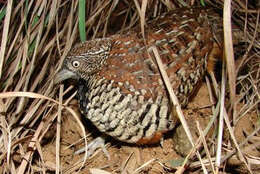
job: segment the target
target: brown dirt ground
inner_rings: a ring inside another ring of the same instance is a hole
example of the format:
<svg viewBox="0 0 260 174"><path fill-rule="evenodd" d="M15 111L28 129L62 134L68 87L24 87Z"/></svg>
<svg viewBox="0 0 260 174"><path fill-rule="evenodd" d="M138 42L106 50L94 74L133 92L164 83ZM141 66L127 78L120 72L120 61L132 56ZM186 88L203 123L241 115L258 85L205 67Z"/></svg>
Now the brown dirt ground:
<svg viewBox="0 0 260 174"><path fill-rule="evenodd" d="M108 145L107 149L111 158L109 161L101 150L98 150L92 157L88 159L83 169L78 173L90 173L88 169L97 168L113 173L133 173L139 167L151 160L157 160L150 163L140 171L136 173L147 173L151 174L166 173L168 172L158 163L168 164L170 160L182 159L182 157L175 152L173 138L174 131L170 131L163 143L163 148L159 145L149 146L135 146L126 144L110 139L107 141ZM69 148L68 146L77 142L82 138L82 132L74 118L71 115L64 112L62 117L61 144L61 165L64 173L75 173L75 167L78 167L77 162L83 158L84 154L74 155L74 151L83 146L83 139L79 143ZM186 109L183 110L186 116L190 126L196 126L194 120L199 120L202 127L205 127L204 120L209 120L209 116L211 115L211 108L206 106L210 105L207 87L204 83L198 93ZM55 124L45 137L45 143L42 148L44 163L46 164L46 168L51 171L55 171L55 142L56 128ZM256 121L257 117L256 113L252 113L239 121L235 130L235 134L240 143L245 138L244 131L248 133L253 131L253 125ZM76 111L77 107L75 101L72 102ZM90 137L89 143L92 138ZM87 131L91 133L91 130Z"/></svg>

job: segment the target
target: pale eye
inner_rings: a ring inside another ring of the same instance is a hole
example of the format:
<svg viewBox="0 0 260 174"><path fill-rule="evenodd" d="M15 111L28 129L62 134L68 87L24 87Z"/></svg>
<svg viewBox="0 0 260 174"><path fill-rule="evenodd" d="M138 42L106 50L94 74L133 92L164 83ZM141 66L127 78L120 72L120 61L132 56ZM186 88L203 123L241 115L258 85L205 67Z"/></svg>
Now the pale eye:
<svg viewBox="0 0 260 174"><path fill-rule="evenodd" d="M73 61L72 64L74 68L78 68L80 66L80 62L78 61Z"/></svg>

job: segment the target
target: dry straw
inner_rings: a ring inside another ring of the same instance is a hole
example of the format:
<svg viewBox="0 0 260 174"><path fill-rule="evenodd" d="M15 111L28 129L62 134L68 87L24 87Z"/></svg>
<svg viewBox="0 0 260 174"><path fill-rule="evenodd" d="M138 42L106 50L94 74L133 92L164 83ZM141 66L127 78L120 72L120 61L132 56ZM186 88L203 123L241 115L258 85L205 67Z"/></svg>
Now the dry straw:
<svg viewBox="0 0 260 174"><path fill-rule="evenodd" d="M70 102L75 95L75 89L71 87L59 90L52 83L53 77L60 67L64 59L73 45L81 40L102 37L128 30L139 23L143 36L145 32L144 27L147 18L157 16L167 11L181 7L198 6L206 5L206 8L216 7L223 16L224 25L225 61L227 69L227 84L220 88L217 81L212 73L206 79L209 89L212 112L212 119L204 132L197 124L200 136L196 143L191 136L182 116L179 116L191 143L194 147L177 173L181 173L189 169L198 170L202 167L203 173L218 173L219 166L225 172L224 161L229 166L229 159L237 153L240 161L246 172L253 173L253 165L260 164L259 156L247 155L250 144L257 146L255 139L259 139L259 124L254 125L254 131L247 132L247 136L242 142L237 140L234 131L239 121L251 113L259 114L260 92L259 50L260 46L259 8L260 4L256 1L235 0L229 1L193 0L187 1L153 0L149 1L132 0L126 1L110 0L93 0L87 1L83 0L67 1L60 0L46 1L32 1L24 0L18 1L6 0L1 2L0 13L0 33L1 37L0 62L0 173L30 173L37 172L44 173L48 170L65 173L72 173L78 171L83 166L87 167L86 161L90 163L86 157L82 160L76 161L72 168L65 168L61 165L60 142L61 118L66 109L78 121L85 137L85 128L80 122L77 115L69 105ZM44 160L42 140L54 122L57 124L56 147L56 166ZM219 125L219 136L227 127L229 138L224 138L220 136L218 142L218 154L209 150L216 148L217 140L215 136L208 140L206 134L220 118L218 118L220 112L223 118L223 126ZM242 31L244 48L241 54L236 51L232 38L231 21L235 22ZM152 159L135 169L136 174L142 172L146 168L156 162L162 163L160 159ZM182 111L174 96L172 101L178 109L178 114L182 115ZM206 157L202 157L199 147L206 150ZM92 169L91 173L97 173L98 169ZM15 161L17 153L21 160ZM117 20L121 21L123 25L117 25ZM225 142L230 146L224 147ZM156 48L152 49L156 55ZM156 56L159 64L160 58ZM39 157L33 155L37 153ZM171 87L167 90L172 91ZM195 153L197 158L193 157Z"/></svg>

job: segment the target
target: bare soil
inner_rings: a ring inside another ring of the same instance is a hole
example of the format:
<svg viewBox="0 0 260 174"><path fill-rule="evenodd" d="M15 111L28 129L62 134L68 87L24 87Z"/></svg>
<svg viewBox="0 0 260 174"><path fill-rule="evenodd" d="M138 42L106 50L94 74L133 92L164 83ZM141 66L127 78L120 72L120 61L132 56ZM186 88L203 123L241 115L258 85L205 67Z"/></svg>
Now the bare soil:
<svg viewBox="0 0 260 174"><path fill-rule="evenodd" d="M110 161L105 155L101 149L97 150L95 154L87 160L83 169L78 173L90 173L90 169L96 168L113 173L133 173L141 166L148 162L148 164L136 173L146 173L153 174L174 172L174 170L165 168L162 164L171 167L172 161L182 160L183 158L180 154L175 151L177 145L181 146L183 145L177 143L173 137L176 130L173 130L167 134L162 146L158 144L151 146L139 146L131 145L116 141L109 137L107 141L107 149L110 155ZM82 132L74 118L67 113L64 112L62 117L61 144L61 166L64 173L76 173L75 169L81 165L77 164L83 158L84 154L74 155L74 151L84 146L82 138ZM201 127L204 129L208 122L211 115L211 110L208 92L206 84L203 84L197 94L184 111L187 121L195 138L197 134L196 121L199 121ZM55 170L55 144L56 128L54 124L53 128L49 131L44 140L45 142L42 148L45 166L48 170L53 171ZM252 132L257 121L257 113L249 113L239 121L234 131L238 142L242 142L246 137L246 135ZM255 148L250 148L249 153L253 153L254 156L260 156L259 151ZM93 128L88 129L89 135L89 143L93 138L91 133L93 133ZM75 100L70 103L76 111L78 108ZM179 134L178 137L185 137L185 133L183 131L183 135ZM209 140L213 136L208 136ZM95 135L97 130L94 130ZM68 147L73 144L74 146ZM194 173L191 170L190 173Z"/></svg>

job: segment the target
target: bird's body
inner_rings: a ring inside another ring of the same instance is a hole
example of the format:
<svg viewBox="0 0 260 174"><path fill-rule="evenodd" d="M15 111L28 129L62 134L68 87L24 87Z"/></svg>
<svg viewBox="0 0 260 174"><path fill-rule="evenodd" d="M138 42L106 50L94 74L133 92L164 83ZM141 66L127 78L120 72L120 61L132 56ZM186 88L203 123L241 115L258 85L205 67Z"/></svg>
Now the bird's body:
<svg viewBox="0 0 260 174"><path fill-rule="evenodd" d="M101 131L121 141L130 143L145 144L154 143L159 141L163 133L174 128L178 119L174 114L175 107L171 103L150 47L154 46L158 49L160 56L173 88L182 106L185 106L207 70L207 64L210 56L213 51L214 40L209 20L208 13L202 9L191 9L174 12L170 12L147 23L145 27L145 38L144 40L139 25L127 33L114 35L106 38L90 40L73 48L65 60L63 68L59 74L61 81L68 78L85 79L80 81L79 89L80 107L83 114ZM67 74L63 77L65 70Z"/></svg>

